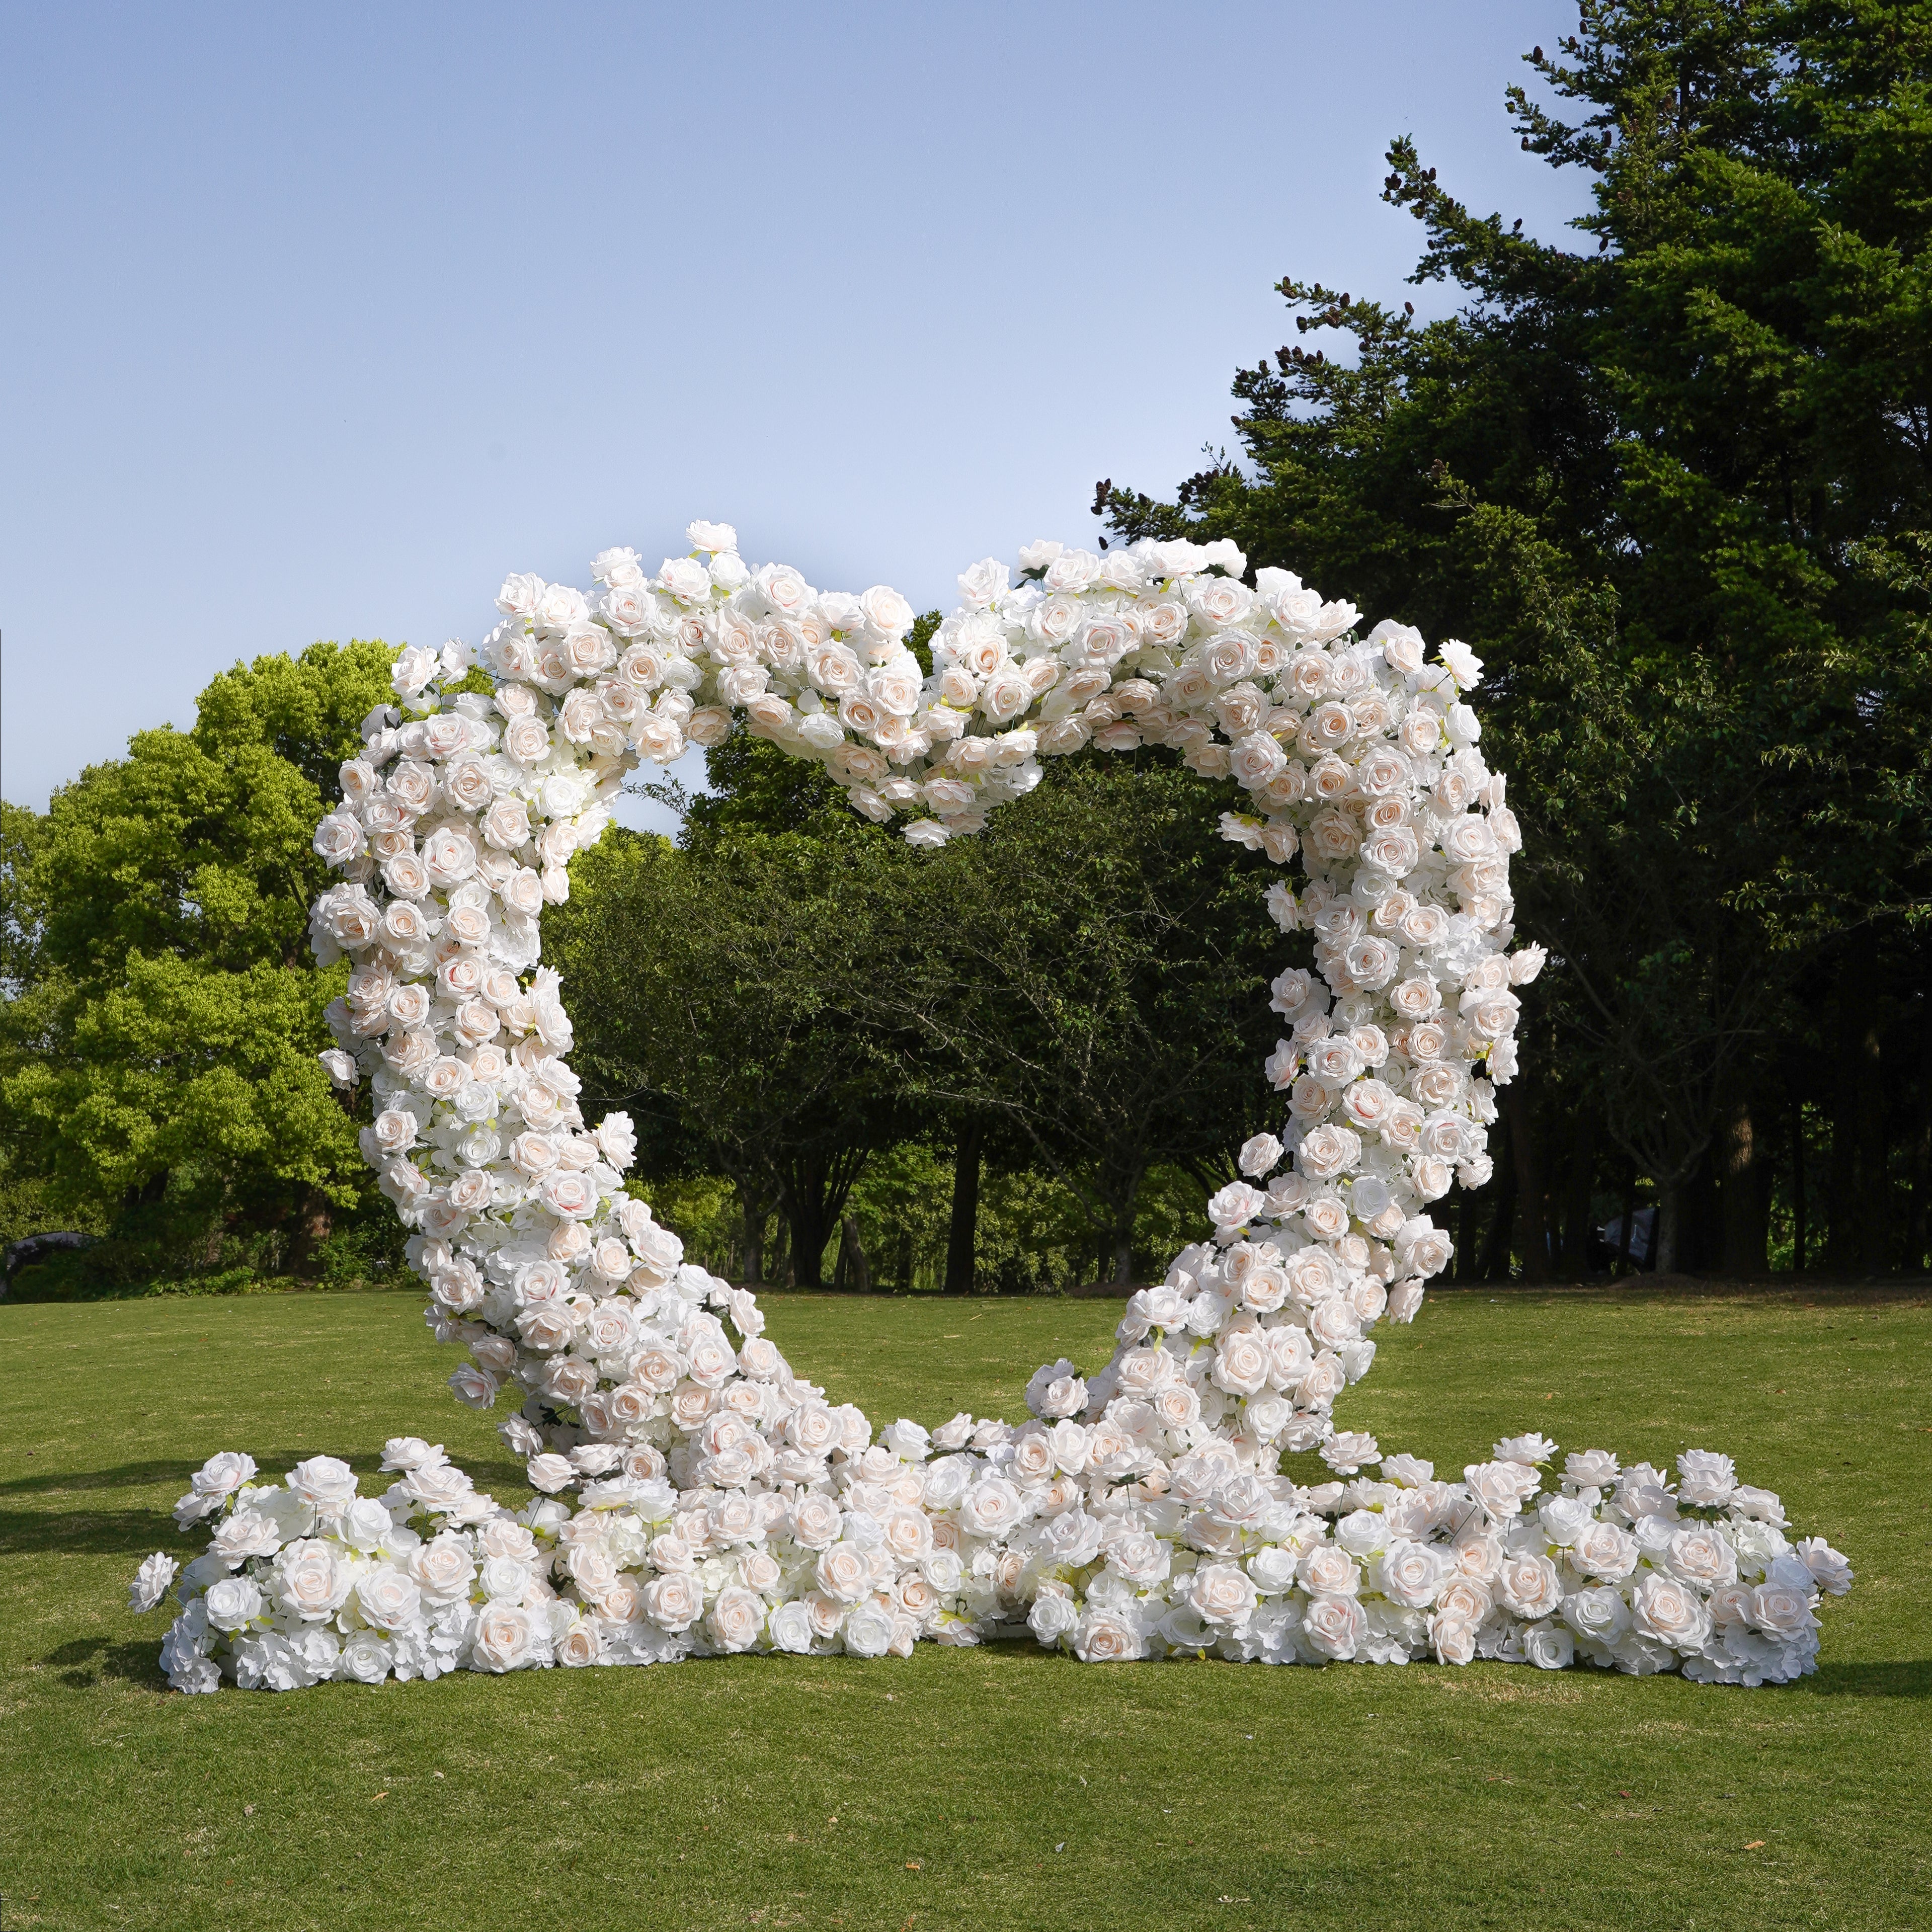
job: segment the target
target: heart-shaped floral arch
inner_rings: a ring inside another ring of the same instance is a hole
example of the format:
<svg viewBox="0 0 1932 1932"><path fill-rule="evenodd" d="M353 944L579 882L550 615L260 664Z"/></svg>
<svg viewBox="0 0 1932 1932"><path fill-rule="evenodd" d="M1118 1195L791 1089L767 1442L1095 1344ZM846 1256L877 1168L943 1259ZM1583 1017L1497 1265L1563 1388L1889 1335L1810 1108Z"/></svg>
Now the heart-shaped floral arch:
<svg viewBox="0 0 1932 1932"><path fill-rule="evenodd" d="M527 1461L537 1502L504 1510L428 1444L392 1440L386 1494L363 1498L345 1463L316 1456L268 1485L244 1455L213 1457L176 1514L214 1524L211 1549L183 1571L164 1663L178 1688L271 1687L762 1649L874 1656L1020 1628L1087 1661L1204 1652L1258 1661L1576 1660L1756 1684L1812 1669L1819 1596L1850 1586L1845 1561L1817 1539L1791 1545L1777 1496L1738 1484L1727 1456L1690 1451L1678 1482L1597 1450L1572 1454L1544 1494L1552 1442L1511 1438L1454 1483L1332 1422L1334 1400L1370 1366L1378 1321L1410 1322L1451 1250L1428 1204L1487 1178L1494 1088L1514 1075L1518 995L1544 956L1512 941L1509 860L1521 839L1466 698L1481 670L1472 651L1386 621L1358 638L1357 611L1244 560L1232 544L1141 543L1101 556L1048 542L966 571L926 672L905 642L914 614L897 592L822 592L784 565L746 566L729 526L698 524L653 577L629 548L596 558L596 593L513 575L482 648L406 649L314 845L340 874L311 914L317 958L354 962L324 1063L344 1090L374 1090L362 1150L405 1223L437 1337L470 1350L450 1384L473 1407L523 1398L500 1432ZM1063 1360L1034 1376L1024 1426L961 1414L932 1431L903 1419L883 1430L793 1375L752 1296L696 1268L622 1181L635 1144L625 1115L584 1120L557 975L538 964L541 909L568 895L567 860L602 835L626 772L722 740L736 720L794 756L820 760L860 812L925 846L976 832L1057 754L1158 743L1248 794L1222 832L1306 876L1269 891L1276 922L1312 933L1316 965L1274 982L1284 1034L1266 1066L1283 1119L1240 1150L1243 1174L1209 1202L1214 1232L1128 1302L1113 1358L1091 1376ZM1280 1473L1282 1454L1317 1450L1337 1479L1304 1488ZM150 1608L176 1576L158 1555L133 1592ZM493 694L460 689L480 663Z"/></svg>

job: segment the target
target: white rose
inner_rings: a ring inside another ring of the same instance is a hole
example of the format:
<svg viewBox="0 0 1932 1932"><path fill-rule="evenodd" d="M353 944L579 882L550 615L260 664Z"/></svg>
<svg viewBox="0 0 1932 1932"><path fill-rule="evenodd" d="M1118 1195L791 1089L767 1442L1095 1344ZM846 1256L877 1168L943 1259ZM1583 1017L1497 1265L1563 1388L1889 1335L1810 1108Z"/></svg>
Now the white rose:
<svg viewBox="0 0 1932 1932"><path fill-rule="evenodd" d="M130 1586L130 1610L142 1615L155 1609L172 1583L179 1568L177 1560L166 1553L156 1552L144 1559Z"/></svg>
<svg viewBox="0 0 1932 1932"><path fill-rule="evenodd" d="M1123 1661L1138 1658L1144 1653L1144 1641L1133 1622L1124 1614L1116 1610L1089 1606L1076 1628L1072 1641L1075 1654L1082 1663Z"/></svg>
<svg viewBox="0 0 1932 1932"><path fill-rule="evenodd" d="M1567 1669L1575 1660L1576 1646L1571 1632L1562 1624L1544 1621L1529 1625L1521 1634L1526 1660L1543 1670Z"/></svg>
<svg viewBox="0 0 1932 1932"><path fill-rule="evenodd" d="M1524 1555L1507 1558L1497 1574L1502 1597L1511 1611L1528 1620L1554 1614L1560 1607L1563 1594L1556 1567L1546 1556Z"/></svg>
<svg viewBox="0 0 1932 1932"><path fill-rule="evenodd" d="M910 629L916 618L910 605L899 592L885 586L875 586L862 593L858 601L862 620L872 630L886 638L896 638Z"/></svg>
<svg viewBox="0 0 1932 1932"><path fill-rule="evenodd" d="M1636 1567L1640 1550L1634 1538L1612 1523L1599 1520L1589 1525L1577 1538L1571 1550L1571 1560L1581 1572L1613 1583L1630 1574Z"/></svg>
<svg viewBox="0 0 1932 1932"><path fill-rule="evenodd" d="M1257 1395L1266 1384L1271 1364L1270 1352L1259 1330L1238 1330L1221 1336L1210 1373L1214 1384L1230 1394L1247 1396Z"/></svg>
<svg viewBox="0 0 1932 1932"><path fill-rule="evenodd" d="M340 1508L356 1494L356 1478L347 1464L334 1457L317 1456L297 1464L286 1478L286 1488L318 1510L327 1511Z"/></svg>
<svg viewBox="0 0 1932 1932"><path fill-rule="evenodd" d="M548 727L543 719L526 714L513 718L506 725L502 741L505 754L518 764L530 766L542 763L549 754L550 746Z"/></svg>
<svg viewBox="0 0 1932 1932"><path fill-rule="evenodd" d="M998 1537L1019 1522L1025 1511L1025 1505L1016 1486L1001 1477L987 1477L974 1484L967 1492L962 1505L962 1525L972 1534L987 1538Z"/></svg>
<svg viewBox="0 0 1932 1932"><path fill-rule="evenodd" d="M374 1630L361 1630L352 1633L343 1646L336 1672L340 1680L374 1685L382 1682L388 1675L394 1660L394 1648Z"/></svg>
<svg viewBox="0 0 1932 1932"><path fill-rule="evenodd" d="M467 1364L452 1372L447 1382L458 1400L471 1408L482 1408L493 1406L500 1385L488 1371Z"/></svg>
<svg viewBox="0 0 1932 1932"><path fill-rule="evenodd" d="M806 1654L811 1651L814 1634L808 1609L804 1601L795 1600L780 1604L771 1614L768 1631L773 1648L779 1652L793 1654Z"/></svg>
<svg viewBox="0 0 1932 1932"><path fill-rule="evenodd" d="M1714 1528L1700 1523L1689 1526L1672 1534L1664 1552L1664 1563L1672 1575L1706 1592L1735 1582L1738 1577L1737 1557L1732 1546Z"/></svg>
<svg viewBox="0 0 1932 1932"><path fill-rule="evenodd" d="M1208 1200L1208 1212L1218 1229L1233 1230L1243 1226L1261 1216L1267 1208L1266 1197L1246 1183L1232 1183L1222 1187Z"/></svg>
<svg viewBox="0 0 1932 1932"><path fill-rule="evenodd" d="M256 1466L253 1458L240 1452L221 1452L211 1457L191 1479L191 1493L216 1503L238 1490L256 1474Z"/></svg>
<svg viewBox="0 0 1932 1932"><path fill-rule="evenodd" d="M254 1624L265 1616L266 1604L260 1589L250 1578L238 1576L224 1578L210 1585L202 1599L208 1623L212 1628L232 1634Z"/></svg>
<svg viewBox="0 0 1932 1932"><path fill-rule="evenodd" d="M499 1673L515 1670L532 1660L535 1643L535 1622L531 1612L519 1604L493 1600L478 1613L471 1645L472 1658L476 1669Z"/></svg>
<svg viewBox="0 0 1932 1932"><path fill-rule="evenodd" d="M1050 1648L1073 1630L1078 1621L1078 1611L1070 1594L1060 1588L1042 1588L1036 1597L1028 1617L1027 1622L1037 1642Z"/></svg>
<svg viewBox="0 0 1932 1932"><path fill-rule="evenodd" d="M1086 1406L1088 1388L1074 1362L1063 1358L1036 1370L1030 1381L1024 1396L1028 1408L1035 1414L1049 1420L1076 1415Z"/></svg>
<svg viewBox="0 0 1932 1932"><path fill-rule="evenodd" d="M1378 1460L1378 1444L1374 1436L1362 1432L1337 1432L1321 1446L1322 1459L1339 1474L1353 1475L1363 1465ZM1339 1298L1319 1305L1311 1316L1310 1332L1313 1339L1330 1346L1336 1346L1348 1335L1324 1334L1317 1331L1316 1322L1330 1311L1338 1311L1344 1318L1347 1334L1352 1334L1357 1325L1352 1312Z"/></svg>
<svg viewBox="0 0 1932 1932"><path fill-rule="evenodd" d="M1638 1634L1682 1651L1694 1651L1705 1641L1711 1630L1711 1618L1695 1588L1660 1572L1652 1572L1642 1577L1630 1600L1633 1625Z"/></svg>
<svg viewBox="0 0 1932 1932"><path fill-rule="evenodd" d="M718 1650L731 1654L748 1650L758 1641L766 1628L766 1606L762 1598L748 1589L729 1587L719 1593L706 1621L706 1630Z"/></svg>
<svg viewBox="0 0 1932 1932"><path fill-rule="evenodd" d="M1390 1600L1408 1609L1425 1609L1434 1600L1449 1568L1447 1558L1437 1546L1408 1541L1392 1543L1378 1559L1376 1576L1377 1586Z"/></svg>
<svg viewBox="0 0 1932 1932"><path fill-rule="evenodd" d="M1720 1505L1727 1501L1736 1487L1735 1466L1730 1457L1715 1452L1693 1450L1678 1456L1677 1466L1681 1479L1679 1494L1680 1502L1685 1505L1708 1507Z"/></svg>
<svg viewBox="0 0 1932 1932"><path fill-rule="evenodd" d="M1366 1618L1359 1602L1352 1596L1314 1595L1310 1597L1304 1614L1304 1634L1308 1646L1318 1655L1338 1661L1352 1660L1367 1630Z"/></svg>
<svg viewBox="0 0 1932 1932"><path fill-rule="evenodd" d="M657 580L664 590L680 603L688 604L709 602L712 581L710 569L692 558L666 559L660 566Z"/></svg>
<svg viewBox="0 0 1932 1932"><path fill-rule="evenodd" d="M1789 1640L1817 1627L1808 1592L1783 1584L1768 1582L1752 1591L1750 1616L1751 1623L1768 1634ZM1663 1640L1676 1642L1676 1640L1659 1630Z"/></svg>
<svg viewBox="0 0 1932 1932"><path fill-rule="evenodd" d="M877 1603L868 1600L853 1610L845 1618L841 1632L845 1649L850 1654L862 1658L884 1657L890 1648L898 1632L891 1612Z"/></svg>
<svg viewBox="0 0 1932 1932"><path fill-rule="evenodd" d="M1010 586L1010 572L1006 566L989 556L958 576L958 586L963 602L974 609L986 609L1006 594Z"/></svg>
<svg viewBox="0 0 1932 1932"><path fill-rule="evenodd" d="M346 1599L352 1581L351 1571L341 1561L333 1545L323 1540L304 1539L289 1544L276 1558L269 1586L280 1607L305 1622L315 1622L333 1616Z"/></svg>
<svg viewBox="0 0 1932 1932"><path fill-rule="evenodd" d="M458 1532L446 1531L408 1552L404 1565L428 1604L442 1605L466 1600L477 1571L474 1556L467 1540Z"/></svg>
<svg viewBox="0 0 1932 1932"><path fill-rule="evenodd" d="M422 1610L422 1592L418 1585L403 1570L386 1562L372 1568L357 1580L355 1592L356 1604L367 1622L376 1628L389 1631L416 1622Z"/></svg>
<svg viewBox="0 0 1932 1932"><path fill-rule="evenodd" d="M580 1618L572 1622L554 1642L554 1656L558 1664L570 1667L585 1667L598 1663L602 1653L602 1642L593 1624Z"/></svg>
<svg viewBox="0 0 1932 1932"><path fill-rule="evenodd" d="M1442 1612L1430 1620L1429 1633L1438 1663L1459 1666L1468 1664L1474 1657L1478 1625L1466 1618Z"/></svg>
<svg viewBox="0 0 1932 1932"><path fill-rule="evenodd" d="M1355 1595L1360 1588L1360 1570L1353 1558L1343 1550L1335 1545L1322 1544L1310 1549L1300 1559L1298 1570L1304 1587L1313 1595L1328 1597Z"/></svg>
<svg viewBox="0 0 1932 1932"><path fill-rule="evenodd" d="M855 1604L869 1592L872 1580L872 1567L865 1549L856 1543L842 1540L830 1546L821 1553L814 1572L818 1586L825 1594L845 1603Z"/></svg>
<svg viewBox="0 0 1932 1932"><path fill-rule="evenodd" d="M1245 1619L1255 1606L1258 1595L1253 1582L1246 1573L1234 1564L1208 1564L1196 1569L1189 1587L1188 1601L1204 1622L1233 1625Z"/></svg>
<svg viewBox="0 0 1932 1932"><path fill-rule="evenodd" d="M1847 1558L1819 1538L1802 1539L1795 1546L1796 1555L1804 1563L1820 1588L1827 1593L1838 1597L1847 1594L1854 1580L1854 1574Z"/></svg>
<svg viewBox="0 0 1932 1932"><path fill-rule="evenodd" d="M1238 1162L1240 1172L1250 1179L1259 1179L1269 1173L1280 1163L1283 1150L1281 1142L1272 1133L1263 1132L1250 1138L1240 1148Z"/></svg>
<svg viewBox="0 0 1932 1932"><path fill-rule="evenodd" d="M579 1473L567 1456L552 1452L545 1452L530 1458L526 1466L528 1478L532 1486L546 1493L555 1494L576 1481Z"/></svg>
<svg viewBox="0 0 1932 1932"><path fill-rule="evenodd" d="M1405 676L1413 675L1422 670L1426 646L1420 633L1412 627L1384 620L1370 633L1369 644L1382 644L1384 660L1390 668Z"/></svg>
<svg viewBox="0 0 1932 1932"><path fill-rule="evenodd" d="M1578 1637L1606 1648L1618 1641L1630 1628L1630 1606L1622 1592L1606 1584L1580 1590L1565 1598L1561 1614Z"/></svg>
<svg viewBox="0 0 1932 1932"><path fill-rule="evenodd" d="M652 1622L672 1634L681 1634L697 1622L703 1611L703 1592L694 1578L685 1572L674 1570L656 1576L645 1588L643 1594L644 1615Z"/></svg>
<svg viewBox="0 0 1932 1932"><path fill-rule="evenodd" d="M336 1534L350 1546L364 1554L374 1551L391 1535L394 1522L385 1503L374 1497L356 1497L340 1510L336 1526Z"/></svg>

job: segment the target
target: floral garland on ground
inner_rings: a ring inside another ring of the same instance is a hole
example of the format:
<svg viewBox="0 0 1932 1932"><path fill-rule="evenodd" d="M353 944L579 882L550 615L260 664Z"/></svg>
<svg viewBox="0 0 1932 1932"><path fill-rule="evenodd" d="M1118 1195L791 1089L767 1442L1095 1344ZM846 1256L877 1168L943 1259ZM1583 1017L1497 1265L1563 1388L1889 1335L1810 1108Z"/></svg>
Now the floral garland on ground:
<svg viewBox="0 0 1932 1932"><path fill-rule="evenodd" d="M1334 1399L1371 1365L1377 1321L1410 1322L1450 1250L1427 1204L1488 1178L1495 1088L1514 1075L1517 995L1544 956L1511 941L1508 860L1521 839L1466 697L1481 674L1472 652L1387 622L1358 639L1356 610L1246 560L1232 544L1140 543L1100 556L1050 542L967 570L926 673L905 641L914 614L897 592L820 592L787 566L747 566L729 526L699 524L652 578L628 548L596 558L596 594L514 575L481 650L406 649L314 844L340 874L310 917L317 958L353 962L324 1061L340 1088L372 1088L362 1150L406 1225L436 1336L470 1351L450 1385L473 1407L521 1398L500 1432L526 1460L536 1501L505 1510L429 1444L392 1440L386 1493L363 1497L346 1464L317 1456L266 1486L246 1455L213 1457L176 1514L214 1525L210 1549L181 1571L163 1554L141 1566L135 1606L180 1598L163 1661L178 1688L273 1688L763 1649L872 1656L1028 1630L1086 1661L1208 1652L1246 1660L1592 1663L1755 1684L1814 1668L1819 1597L1850 1588L1845 1560L1816 1539L1790 1544L1777 1496L1738 1485L1728 1457L1693 1450L1667 1478L1596 1450L1570 1455L1544 1496L1545 1438L1513 1438L1454 1483L1332 1422ZM1312 933L1316 971L1284 970L1272 990L1286 1030L1266 1066L1284 1118L1240 1150L1240 1180L1210 1201L1214 1234L1129 1301L1112 1360L1090 1378L1063 1360L1035 1374L1022 1426L962 1414L934 1432L902 1420L882 1430L792 1373L752 1295L698 1269L622 1183L635 1142L624 1114L584 1121L556 974L538 964L541 908L567 896L568 856L602 835L625 772L722 740L736 718L794 755L820 760L860 812L925 846L981 830L991 809L1032 789L1047 756L1158 743L1249 794L1223 835L1307 873L1268 896L1278 925ZM1278 1473L1282 1452L1318 1450L1337 1480L1302 1488ZM480 661L494 694L457 691Z"/></svg>

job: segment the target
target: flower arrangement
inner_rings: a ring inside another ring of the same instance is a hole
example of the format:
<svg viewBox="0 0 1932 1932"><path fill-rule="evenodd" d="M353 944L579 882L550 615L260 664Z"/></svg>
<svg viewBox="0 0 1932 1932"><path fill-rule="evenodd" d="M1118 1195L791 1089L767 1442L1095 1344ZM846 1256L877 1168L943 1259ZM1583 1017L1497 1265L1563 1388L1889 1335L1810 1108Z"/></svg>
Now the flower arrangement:
<svg viewBox="0 0 1932 1932"><path fill-rule="evenodd" d="M151 1557L134 1588L137 1607L181 1598L164 1661L178 1688L263 1688L760 1649L875 1655L1024 1627L1086 1661L1204 1652L1262 1661L1588 1661L1744 1684L1784 1681L1813 1666L1819 1598L1850 1587L1845 1560L1816 1540L1790 1544L1778 1498L1738 1484L1728 1458L1691 1451L1678 1480L1587 1450L1543 1494L1552 1442L1513 1438L1456 1483L1333 1423L1334 1399L1372 1363L1378 1321L1410 1322L1451 1250L1428 1204L1488 1178L1495 1088L1514 1076L1518 995L1544 956L1513 941L1508 862L1521 838L1467 699L1482 670L1469 648L1385 622L1358 639L1358 612L1246 560L1232 544L1142 543L1102 556L1047 542L967 570L926 673L906 643L914 614L896 591L819 592L788 566L746 566L729 526L698 523L652 577L628 548L594 560L595 593L513 575L481 649L406 650L314 843L340 876L312 911L316 956L353 962L324 1063L341 1089L372 1088L362 1150L404 1222L436 1336L469 1352L450 1386L473 1407L518 1400L501 1429L539 1496L522 1511L501 1509L428 1444L392 1441L386 1493L364 1497L346 1464L316 1456L267 1486L245 1455L212 1458L176 1515L214 1523L210 1550L184 1570ZM568 896L568 857L601 835L626 771L720 741L740 716L751 731L825 766L860 812L925 847L974 832L1066 752L1160 743L1248 795L1223 834L1306 874L1268 893L1276 924L1312 934L1316 970L1286 970L1272 987L1284 1031L1266 1065L1283 1118L1240 1150L1240 1180L1209 1202L1214 1232L1129 1303L1112 1360L1090 1378L1060 1360L1034 1376L1024 1426L959 1415L940 1429L872 1424L790 1371L752 1296L684 1262L680 1244L622 1185L635 1138L624 1114L585 1123L557 975L538 964L541 908ZM1304 1488L1278 1473L1282 1453L1317 1450L1336 1480ZM494 692L456 690L480 662Z"/></svg>

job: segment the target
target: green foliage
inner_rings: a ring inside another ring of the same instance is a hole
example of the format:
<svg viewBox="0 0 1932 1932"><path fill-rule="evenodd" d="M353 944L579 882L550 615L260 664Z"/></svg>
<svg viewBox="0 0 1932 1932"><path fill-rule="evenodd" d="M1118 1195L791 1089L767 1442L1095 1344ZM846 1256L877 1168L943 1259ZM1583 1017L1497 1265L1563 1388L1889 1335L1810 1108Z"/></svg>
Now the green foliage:
<svg viewBox="0 0 1932 1932"><path fill-rule="evenodd" d="M890 1088L881 1083L874 1044L855 1022L853 997L861 978L882 968L872 944L875 924L913 855L842 826L824 838L725 828L682 850L660 839L616 832L572 862L572 900L548 920L548 944L569 983L584 1070L609 1100L633 1103L652 1126L642 1172L682 1141L700 1154L698 1166L730 1176L746 1218L760 1228L771 1207L781 1205L792 1232L794 1265L801 1285L816 1286L820 1256L868 1154L901 1132Z"/></svg>
<svg viewBox="0 0 1932 1932"><path fill-rule="evenodd" d="M316 970L306 949L307 909L324 875L310 844L316 818L337 795L336 766L359 745L358 721L386 695L391 652L376 643L256 659L213 680L190 732L164 728L136 735L126 759L94 766L56 793L44 818L8 807L0 865L0 934L7 949L0 1028L0 1125L9 1190L31 1191L35 1215L110 1232L110 1239L74 1264L89 1276L125 1282L243 1265L331 1269L326 1250L333 1210L353 1208L366 1195L353 1126L314 1059L328 1038L320 1015L344 973Z"/></svg>
<svg viewBox="0 0 1932 1932"><path fill-rule="evenodd" d="M758 1278L772 1210L782 1214L790 1275L815 1286L851 1211L875 1282L910 1285L942 1263L952 1192L951 1143L968 1120L990 1132L976 1265L980 1278L1015 1290L1066 1287L1094 1279L1100 1238L1125 1280L1142 1255L1138 1198L1156 1167L1216 1172L1268 1102L1256 1066L1273 1032L1266 982L1280 964L1281 938L1261 910L1264 867L1216 836L1212 792L1163 752L1057 760L1052 782L1000 813L984 836L924 854L854 814L820 769L740 732L710 754L715 794L692 806L683 846L618 834L572 862L572 898L549 920L548 943L568 979L586 1072L646 1122L644 1173L723 1173L737 1194L692 1223L698 1251ZM886 1178L920 1170L917 1187Z"/></svg>
<svg viewBox="0 0 1932 1932"><path fill-rule="evenodd" d="M997 814L983 835L950 844L918 871L922 890L892 907L897 938L886 950L902 966L867 988L868 1008L910 1044L900 1061L908 1087L934 1101L1003 1120L1034 1165L1072 1193L1093 1236L1107 1236L1130 1267L1137 1198L1147 1174L1163 1163L1209 1171L1270 1103L1257 1064L1274 1031L1267 982L1282 963L1281 938L1261 908L1270 873L1264 863L1218 838L1212 788L1165 752L1144 751L1130 758L1095 752L1057 761L1047 782Z"/></svg>

